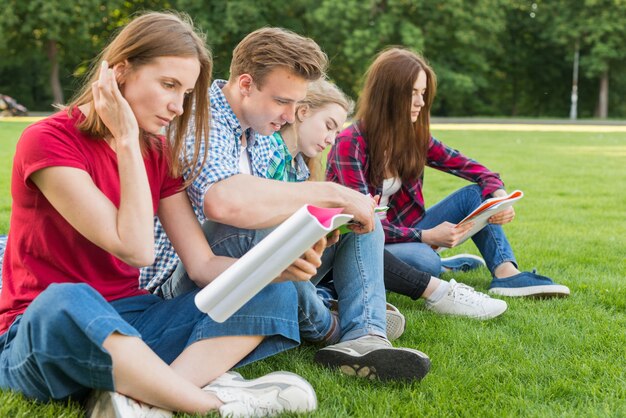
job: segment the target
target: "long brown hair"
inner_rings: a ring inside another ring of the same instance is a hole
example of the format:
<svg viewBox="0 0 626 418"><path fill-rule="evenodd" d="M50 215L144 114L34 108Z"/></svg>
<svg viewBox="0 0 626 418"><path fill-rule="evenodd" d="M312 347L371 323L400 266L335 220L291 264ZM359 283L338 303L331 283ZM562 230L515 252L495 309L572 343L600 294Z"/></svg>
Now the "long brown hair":
<svg viewBox="0 0 626 418"><path fill-rule="evenodd" d="M195 29L191 20L187 15L170 13L148 12L134 19L121 30L94 61L84 84L68 106L68 112L71 116L72 108L93 102L91 86L98 79L100 66L103 60L107 61L110 68L126 61L135 69L150 63L156 58L169 56L180 57L196 57L200 64L200 73L192 93L185 98L183 105L183 114L174 121L165 131L169 144L170 174L175 177L180 176L187 166L195 169L203 164L207 156L209 131L209 105L208 90L211 81L212 57L206 46L204 35ZM105 138L112 135L92 106L88 116L77 126L80 130L95 138ZM193 120L196 139L191 159L183 161L180 157L185 145L184 138L191 118L192 108L195 112ZM153 137L143 131L142 149L156 145ZM186 182L185 187L194 179L192 175ZM201 157L201 149L205 150Z"/></svg>
<svg viewBox="0 0 626 418"><path fill-rule="evenodd" d="M368 179L371 185L381 185L387 169L394 176L400 177L403 182L416 180L423 173L430 136L430 111L436 91L436 76L424 58L410 50L395 47L384 50L377 55L365 74L364 88L358 101L357 119L359 123L359 128L366 138L369 163ZM427 77L427 87L424 96L424 105L421 110L417 121L413 124L410 119L413 87L421 70L425 72Z"/></svg>

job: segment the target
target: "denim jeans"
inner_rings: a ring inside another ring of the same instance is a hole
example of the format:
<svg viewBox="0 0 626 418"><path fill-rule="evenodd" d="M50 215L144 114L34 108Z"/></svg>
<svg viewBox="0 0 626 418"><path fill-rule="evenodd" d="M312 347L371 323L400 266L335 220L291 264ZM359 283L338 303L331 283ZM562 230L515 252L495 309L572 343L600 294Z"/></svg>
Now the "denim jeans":
<svg viewBox="0 0 626 418"><path fill-rule="evenodd" d="M421 229L430 229L446 221L453 223L458 223L482 203L481 188L477 185L470 185L458 190L427 210L424 216L414 227ZM510 262L517 265L513 252L501 225L489 224L471 238L483 257L492 275L496 267L505 262ZM428 273L433 276L438 277L441 272L441 260L439 254L427 244L416 242L387 244L384 248L401 260L417 269Z"/></svg>
<svg viewBox="0 0 626 418"><path fill-rule="evenodd" d="M0 338L0 389L11 389L22 393L28 397L43 401L51 399L82 398L92 389L114 390L111 357L102 345L105 339L114 332L139 337L164 361L169 364L189 345L199 340L228 335L266 335L262 343L237 365L244 365L298 345L299 339L296 317L295 291L293 286L282 283L268 286L224 323L217 323L196 308L194 302L195 292L190 292L173 299L165 300L150 294L108 302L88 284L65 283L51 285L34 300L25 311Z"/></svg>
<svg viewBox="0 0 626 418"><path fill-rule="evenodd" d="M301 339L312 342L320 342L330 330L332 325L331 313L324 303L317 295L315 286L330 269L334 269L335 286L338 296L341 341L351 340L366 335L386 336L386 303L383 276L383 256L384 238L382 228L378 219L375 231L367 234L343 234L338 243L325 250L322 259L322 265L311 281L293 282L297 290L299 310L298 314ZM214 254L239 258L269 233L272 229L258 230L247 230L208 221L202 227ZM162 285L160 292L166 298L195 287L184 271L184 267L180 263L171 278Z"/></svg>

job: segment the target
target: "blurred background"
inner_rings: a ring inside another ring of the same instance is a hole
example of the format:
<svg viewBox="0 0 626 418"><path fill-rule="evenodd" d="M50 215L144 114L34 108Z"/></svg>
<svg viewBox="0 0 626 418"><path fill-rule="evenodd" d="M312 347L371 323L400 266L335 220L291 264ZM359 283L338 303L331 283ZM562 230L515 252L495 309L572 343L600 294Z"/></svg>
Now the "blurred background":
<svg viewBox="0 0 626 418"><path fill-rule="evenodd" d="M626 119L626 40L626 0L562 0L540 1L472 0L237 0L233 1L187 0L3 0L0 5L0 94L8 95L31 111L51 112L53 103L64 103L69 100L94 57L117 28L123 25L138 11L172 9L188 13L205 33L215 61L214 78L227 78L232 49L248 33L262 26L282 26L315 39L331 59L329 75L348 94L357 98L363 73L377 52L388 45L403 45L422 53L437 72L439 87L432 115L444 117L482 116L502 117Z"/></svg>

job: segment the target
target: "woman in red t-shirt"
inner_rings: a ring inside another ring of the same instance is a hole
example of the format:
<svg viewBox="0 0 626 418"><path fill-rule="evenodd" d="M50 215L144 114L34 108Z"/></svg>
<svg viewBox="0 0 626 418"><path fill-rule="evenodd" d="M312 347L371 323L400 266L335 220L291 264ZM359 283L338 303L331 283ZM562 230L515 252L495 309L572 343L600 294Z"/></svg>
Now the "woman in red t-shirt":
<svg viewBox="0 0 626 418"><path fill-rule="evenodd" d="M191 277L209 281L231 264L233 259L213 255L192 210L179 175L186 164L196 167L206 152L200 138L208 138L208 93L212 62L204 42L187 19L168 13L148 13L128 23L102 53L85 86L68 108L25 129L15 154L11 188L13 200L9 238L3 266L3 288L0 297L0 389L12 389L39 400L79 398L98 388L90 399L93 415L143 416L149 412L166 416L173 410L199 414L218 408L222 414L265 414L284 411L306 411L316 408L315 392L304 379L289 373L274 373L249 382L229 369L299 344L295 288L289 283L274 283L263 290L228 321L218 324L194 307L194 291L166 301L138 288L139 267L152 264L154 256L153 218L157 214ZM320 242L277 280L308 280L316 271L325 242ZM178 157L190 119L197 137L195 161L180 162Z"/></svg>

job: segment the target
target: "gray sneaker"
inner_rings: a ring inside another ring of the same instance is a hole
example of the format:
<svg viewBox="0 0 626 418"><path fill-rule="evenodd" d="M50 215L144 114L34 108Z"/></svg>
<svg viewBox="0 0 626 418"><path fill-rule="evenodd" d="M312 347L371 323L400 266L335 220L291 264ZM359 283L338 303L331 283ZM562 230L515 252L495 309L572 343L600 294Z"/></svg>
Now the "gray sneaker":
<svg viewBox="0 0 626 418"><path fill-rule="evenodd" d="M388 341L393 341L399 338L404 333L406 322L404 315L393 305L389 303L386 303L386 333ZM328 299L325 301L329 304L331 312L334 312L338 314L338 301L335 299Z"/></svg>
<svg viewBox="0 0 626 418"><path fill-rule="evenodd" d="M377 336L366 335L357 339L343 342L320 349L316 354L314 360L318 363L327 367L336 368L348 375L372 379L378 378L382 380L421 380L428 372L430 368L430 361L427 355L417 350L406 348L394 348L388 340Z"/></svg>
<svg viewBox="0 0 626 418"><path fill-rule="evenodd" d="M173 416L172 412L163 409L139 402L131 398L117 392L101 391L93 391L87 401L86 407L87 411L86 416L90 418L169 418Z"/></svg>
<svg viewBox="0 0 626 418"><path fill-rule="evenodd" d="M289 372L273 372L256 379L246 380L239 373L231 371L221 376L202 389L214 393L224 404L219 410L221 416L230 417L270 416L285 412L307 412L314 411L317 407L317 399L313 388L304 378Z"/></svg>

